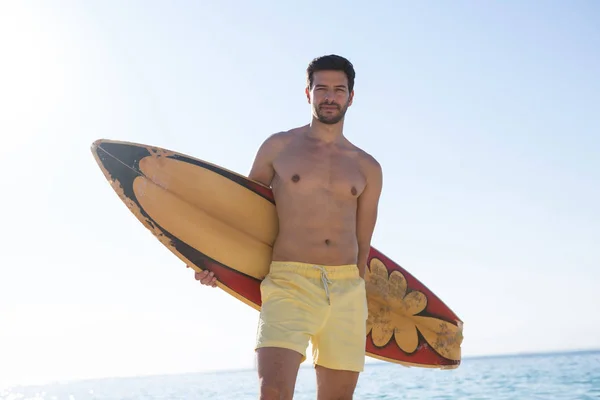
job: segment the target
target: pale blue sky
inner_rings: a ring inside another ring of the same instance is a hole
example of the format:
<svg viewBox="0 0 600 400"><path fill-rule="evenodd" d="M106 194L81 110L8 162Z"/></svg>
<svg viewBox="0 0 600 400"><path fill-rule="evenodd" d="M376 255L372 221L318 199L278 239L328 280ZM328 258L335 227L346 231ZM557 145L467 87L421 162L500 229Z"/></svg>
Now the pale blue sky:
<svg viewBox="0 0 600 400"><path fill-rule="evenodd" d="M260 1L249 2L67 1L29 1L4 1L0 5L0 114L3 225L0 258L0 384L103 376L166 373L252 367L257 313L220 290L199 287L188 270L140 225L106 183L88 148L98 137L134 141L181 151L247 175L257 147L269 134L307 123L311 114L303 93L306 65L313 57L334 52L350 58L357 70L355 102L348 114L345 133L352 141L374 155L384 167L385 183L373 245L400 263L437 293L465 322L464 356L600 347L600 268L600 8L594 1L494 2L300 2Z"/></svg>

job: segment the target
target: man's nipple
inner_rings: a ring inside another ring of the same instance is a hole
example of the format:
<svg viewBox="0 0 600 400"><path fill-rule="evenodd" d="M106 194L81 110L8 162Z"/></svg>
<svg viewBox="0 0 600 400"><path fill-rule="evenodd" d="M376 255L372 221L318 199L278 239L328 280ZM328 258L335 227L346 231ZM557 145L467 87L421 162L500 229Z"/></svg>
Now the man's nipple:
<svg viewBox="0 0 600 400"><path fill-rule="evenodd" d="M300 180L300 176L297 174L296 174L292 176L291 180L294 182L298 182Z"/></svg>

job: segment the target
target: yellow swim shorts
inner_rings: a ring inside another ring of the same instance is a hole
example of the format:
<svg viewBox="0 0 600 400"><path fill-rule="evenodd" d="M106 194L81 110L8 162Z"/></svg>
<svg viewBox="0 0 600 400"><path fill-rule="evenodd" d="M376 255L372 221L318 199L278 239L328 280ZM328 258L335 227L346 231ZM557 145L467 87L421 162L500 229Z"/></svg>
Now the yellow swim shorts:
<svg viewBox="0 0 600 400"><path fill-rule="evenodd" d="M310 340L312 344L314 364L333 369L363 372L365 357L367 306L365 282L359 275L357 265L325 266L294 262L274 262L270 265L270 271L261 284L262 305L258 326L256 348L267 347L275 347L291 349L302 354L302 361L306 360L306 351Z"/></svg>

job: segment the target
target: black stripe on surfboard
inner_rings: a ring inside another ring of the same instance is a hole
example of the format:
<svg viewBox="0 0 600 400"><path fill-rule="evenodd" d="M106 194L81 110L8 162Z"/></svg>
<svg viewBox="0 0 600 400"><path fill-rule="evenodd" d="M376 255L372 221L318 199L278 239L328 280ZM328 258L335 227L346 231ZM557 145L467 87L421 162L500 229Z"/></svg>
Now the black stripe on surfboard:
<svg viewBox="0 0 600 400"><path fill-rule="evenodd" d="M150 155L150 152L145 148L132 145L117 143L101 143L96 149L97 154L107 172L110 174L111 178L119 181L126 197L132 199L141 208L133 190L133 182L137 176L144 176L140 171L139 164L140 160Z"/></svg>

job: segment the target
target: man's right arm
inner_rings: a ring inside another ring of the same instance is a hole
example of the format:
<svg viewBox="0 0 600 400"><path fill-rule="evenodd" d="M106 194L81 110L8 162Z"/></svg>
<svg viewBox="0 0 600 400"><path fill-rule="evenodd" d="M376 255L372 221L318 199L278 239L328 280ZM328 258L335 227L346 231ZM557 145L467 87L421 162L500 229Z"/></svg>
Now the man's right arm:
<svg viewBox="0 0 600 400"><path fill-rule="evenodd" d="M273 163L276 156L281 149L283 144L282 141L283 139L282 134L273 134L262 143L257 152L250 172L248 178L269 187L271 186L272 180L275 174ZM195 273L195 279L199 281L202 284L208 286L216 287L217 280L213 273L206 270Z"/></svg>
<svg viewBox="0 0 600 400"><path fill-rule="evenodd" d="M282 144L283 135L281 132L270 136L262 143L257 152L248 177L251 180L256 181L266 186L270 187L275 173L275 171L273 163L277 155L281 150L283 143Z"/></svg>

